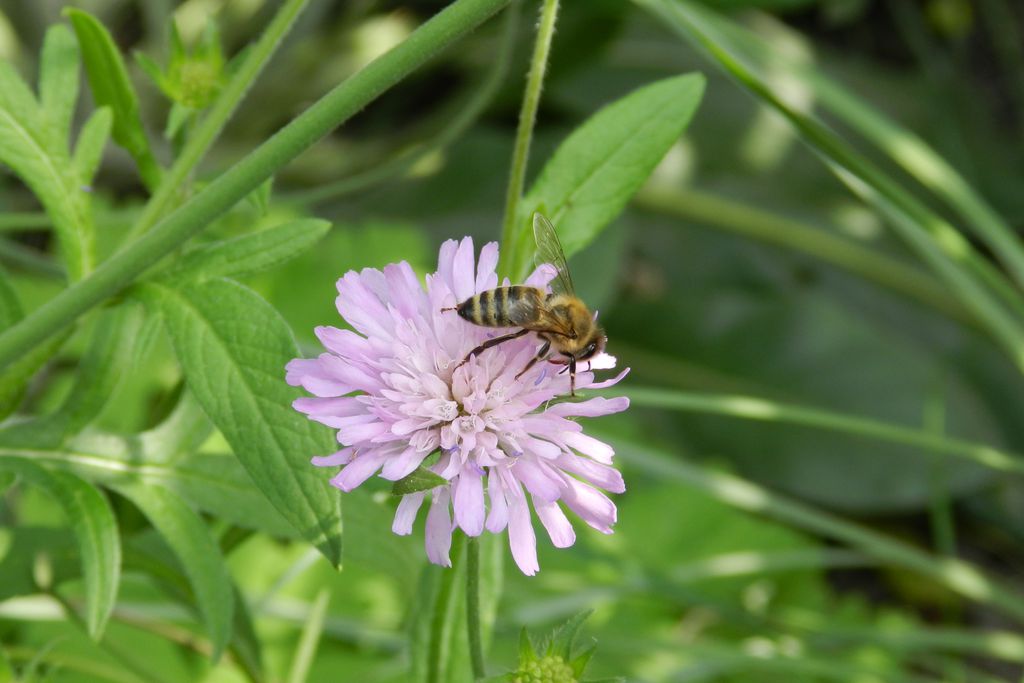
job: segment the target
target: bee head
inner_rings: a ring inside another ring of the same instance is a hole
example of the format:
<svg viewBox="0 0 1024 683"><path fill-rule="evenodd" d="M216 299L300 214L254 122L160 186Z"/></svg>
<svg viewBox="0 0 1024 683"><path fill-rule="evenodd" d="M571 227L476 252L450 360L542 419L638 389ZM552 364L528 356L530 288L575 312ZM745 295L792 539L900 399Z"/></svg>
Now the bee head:
<svg viewBox="0 0 1024 683"><path fill-rule="evenodd" d="M576 361L585 361L590 359L604 350L607 339L602 329L597 328L580 351L575 354Z"/></svg>

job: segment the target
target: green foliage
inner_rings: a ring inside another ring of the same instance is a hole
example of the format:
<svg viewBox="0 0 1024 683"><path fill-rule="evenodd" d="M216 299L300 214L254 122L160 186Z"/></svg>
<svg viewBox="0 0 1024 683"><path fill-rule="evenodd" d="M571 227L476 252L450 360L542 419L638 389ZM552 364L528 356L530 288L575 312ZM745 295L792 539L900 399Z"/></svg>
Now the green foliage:
<svg viewBox="0 0 1024 683"><path fill-rule="evenodd" d="M307 0L224 8L214 19L199 6L110 1L95 10L66 9L68 27L38 25L45 12L7 13L16 40L0 40L0 161L13 172L0 193L0 681L343 681L415 682L635 680L760 683L992 681L1024 663L1024 601L1009 568L1023 561L1021 371L1024 342L1024 247L1014 228L1022 214L1020 133L1024 28L1006 0L989 0L958 16L965 3L894 4L890 21L861 3L791 0L542 2L537 29L516 12L484 25L508 0L456 0L432 19L414 2L382 14L377 3L325 3L300 22ZM633 372L613 393L633 400L628 413L580 426L614 446L627 484L614 535L599 535L575 518L575 547L555 550L537 524L541 573L530 578L509 570L507 536L455 537L451 568L427 567L419 524L410 538L389 532L399 497L445 484L427 470L341 495L309 460L339 448L329 430L295 413L283 365L319 352L313 327L339 324L334 283L343 272L407 260L418 274L430 272L439 241L471 233L478 245L503 233L504 271L520 280L533 253L529 217L538 208L552 219L572 260L577 289L609 333L609 351ZM146 134L166 112L167 142L152 146ZM93 98L78 110L80 61ZM130 153L104 157L108 136ZM136 69L157 85L135 90ZM127 64L118 45L142 50Z"/></svg>
<svg viewBox="0 0 1024 683"><path fill-rule="evenodd" d="M703 95L704 79L698 73L664 80L644 87L603 108L574 131L556 150L521 203L517 221L521 228L516 234L509 269L519 280L526 275L534 248L532 240L532 216L535 211L541 211L556 225L567 258L587 246L621 211L686 128Z"/></svg>
<svg viewBox="0 0 1024 683"><path fill-rule="evenodd" d="M116 600L121 566L121 549L114 516L109 504L102 494L94 487L76 476L63 472L49 471L27 457L0 457L0 468L16 474L29 484L40 488L63 510L68 523L75 535L79 550L86 590L85 624L90 636L97 639L101 638Z"/></svg>
<svg viewBox="0 0 1024 683"><path fill-rule="evenodd" d="M392 494L399 496L403 496L412 493L429 490L438 486L444 486L448 481L431 471L421 466L411 473L402 479L395 482L392 488Z"/></svg>
<svg viewBox="0 0 1024 683"><path fill-rule="evenodd" d="M73 281L79 280L94 267L94 227L90 210L90 186L98 152L104 145L110 122L110 112L99 108L85 125L74 156L79 163L72 163L72 154L69 148L72 120L78 96L79 54L71 33L64 26L55 26L48 31L41 58L38 100L8 62L0 62L0 161L13 169L37 197L52 221L69 278Z"/></svg>
<svg viewBox="0 0 1024 683"><path fill-rule="evenodd" d="M134 484L119 484L115 489L139 508L172 549L186 573L213 644L213 660L220 656L230 637L234 606L233 589L217 545L201 518L180 498L161 486Z"/></svg>
<svg viewBox="0 0 1024 683"><path fill-rule="evenodd" d="M108 30L91 14L77 8L67 8L63 13L68 17L77 36L94 101L98 108L108 107L113 119L112 133L115 142L129 152L137 163L141 176L149 188L156 188L160 179L160 169L154 157L140 116L138 98L130 81L124 61Z"/></svg>
<svg viewBox="0 0 1024 683"><path fill-rule="evenodd" d="M340 563L341 526L339 498L324 477L306 465L310 456L326 454L334 449L328 430L307 420L292 409L290 404L301 392L282 383L280 374L268 372L268 368L283 368L286 363L300 354L289 331L280 316L259 296L243 286L224 279L213 279L175 289L153 283L140 286L137 295L154 314L162 316L191 390L207 414L222 433L253 480L284 517L334 564Z"/></svg>

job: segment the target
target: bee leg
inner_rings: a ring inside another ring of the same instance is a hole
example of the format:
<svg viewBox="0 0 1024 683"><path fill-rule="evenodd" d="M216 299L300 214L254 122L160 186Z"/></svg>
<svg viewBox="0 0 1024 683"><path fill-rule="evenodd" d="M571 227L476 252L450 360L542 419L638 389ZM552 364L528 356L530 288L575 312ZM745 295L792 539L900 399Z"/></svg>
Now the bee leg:
<svg viewBox="0 0 1024 683"><path fill-rule="evenodd" d="M494 338L487 341L471 350L467 355L454 369L457 369L470 360L474 355L478 355L487 349L502 343L522 336L528 333L529 329L521 329L521 330Z"/></svg>
<svg viewBox="0 0 1024 683"><path fill-rule="evenodd" d="M573 398L575 395L575 390L576 362L576 358L570 355L569 362L570 386L571 390L570 394Z"/></svg>
<svg viewBox="0 0 1024 683"><path fill-rule="evenodd" d="M537 353L522 370L514 377L517 380L535 365L540 360L544 359L547 355L551 344L550 340L545 340L544 344Z"/></svg>

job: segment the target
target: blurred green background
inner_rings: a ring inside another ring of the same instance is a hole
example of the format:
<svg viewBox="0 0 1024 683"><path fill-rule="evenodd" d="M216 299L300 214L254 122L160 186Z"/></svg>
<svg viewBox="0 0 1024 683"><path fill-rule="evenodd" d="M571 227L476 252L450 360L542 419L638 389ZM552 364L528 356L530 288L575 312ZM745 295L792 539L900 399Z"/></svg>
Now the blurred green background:
<svg viewBox="0 0 1024 683"><path fill-rule="evenodd" d="M581 529L574 549L557 551L540 538L540 575L527 579L508 563L489 664L493 673L514 668L520 626L540 634L584 607L596 610L583 631L599 643L589 674L653 681L1020 681L1024 650L1017 623L911 573L785 522L752 515L660 473L650 458L670 458L728 471L937 554L959 556L1018 587L1024 560L1024 488L1014 475L860 430L797 425L768 411L753 420L732 414L746 404L700 402L708 394L750 397L905 427L948 444L953 438L1011 451L1024 448L1024 381L973 315L894 233L888 218L850 192L788 122L758 102L640 1L564 1L531 151L530 178L564 137L600 107L651 81L694 70L708 76L706 92L695 119L621 217L571 261L578 291L607 326L610 352L633 372L620 388L635 401L628 414L592 421L593 432L616 443L629 490L619 498L619 525L610 538ZM499 238L510 156L538 4L527 2L504 70L496 19L371 105L276 176L271 195L241 204L198 239L221 239L298 216L326 217L334 227L316 249L248 281L286 317L306 355L316 352L314 325L337 324L334 281L347 270L408 260L419 273L430 272L442 240L471 234L479 244ZM930 145L1015 229L1024 221L1024 7L1012 0L716 0L708 3L758 64L772 91L818 117L942 216L956 216L903 169L915 163L924 178L935 167L899 135L878 147L858 124L867 105ZM268 680L285 680L314 598L326 588L331 598L308 681L407 681L406 636L424 562L421 538L390 535L391 502L381 488L345 496L345 563L339 574L304 544L256 532L225 543L231 574L251 608ZM37 591L41 558L58 579L76 577L77 559L58 509L29 488L9 492L0 511L0 644L27 681L242 681L246 676L230 658L212 667L191 604L140 567L126 568L118 606L102 647L92 643ZM227 168L333 86L397 42L446 4L431 1L313 0L196 174L197 184ZM277 6L263 0L88 0L1 0L0 56L32 75L44 32L72 4L100 17L124 53L140 51L165 64L172 17L186 46L196 45L213 20L228 59L256 37ZM0 173L1 260L29 311L60 290L50 258L52 245L37 203L16 177ZM180 375L168 342L158 336L94 426L113 433L135 433L159 423L173 404ZM144 193L126 153L111 146L94 186L102 254L114 249L137 213ZM83 330L32 384L21 413L45 413L64 399L87 338ZM159 137L169 117L169 101L131 60L145 122L162 158L171 158L176 140ZM115 499L128 556L168 553L137 511ZM684 410L666 410L661 396L699 397ZM200 447L205 454L228 451L215 433ZM231 523L210 515L210 526L222 533Z"/></svg>

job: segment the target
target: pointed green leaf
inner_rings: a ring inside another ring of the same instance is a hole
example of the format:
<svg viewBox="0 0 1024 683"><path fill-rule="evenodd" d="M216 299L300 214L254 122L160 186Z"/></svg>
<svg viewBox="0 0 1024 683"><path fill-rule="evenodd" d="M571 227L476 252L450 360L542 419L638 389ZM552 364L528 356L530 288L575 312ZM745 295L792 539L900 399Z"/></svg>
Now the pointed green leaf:
<svg viewBox="0 0 1024 683"><path fill-rule="evenodd" d="M166 275L177 280L192 279L196 280L223 277L241 278L288 261L310 248L326 235L331 226L331 222L317 219L298 219L264 230L202 247L184 255Z"/></svg>
<svg viewBox="0 0 1024 683"><path fill-rule="evenodd" d="M233 587L218 546L202 519L180 498L160 485L116 484L113 488L132 501L143 513L174 552L188 577L198 607L213 645L213 661L217 660L230 639L234 605Z"/></svg>
<svg viewBox="0 0 1024 683"><path fill-rule="evenodd" d="M518 219L525 234L532 235L529 225L533 212L543 205L547 216L557 228L567 257L586 246L618 215L686 128L702 97L705 81L701 74L690 74L662 80L643 87L605 107L592 116L571 134L556 150L521 203L521 214ZM518 244L513 273L525 275L527 256L532 252L532 239L526 239L526 245Z"/></svg>
<svg viewBox="0 0 1024 683"><path fill-rule="evenodd" d="M572 668L576 679L580 679L589 662L596 650L596 643L592 643L576 655L569 663Z"/></svg>
<svg viewBox="0 0 1024 683"><path fill-rule="evenodd" d="M437 474L421 466L411 473L402 479L394 482L392 489L394 495L402 496L417 492L429 490L439 486L445 486L449 484L449 481Z"/></svg>
<svg viewBox="0 0 1024 683"><path fill-rule="evenodd" d="M162 314L191 391L222 433L256 485L286 519L336 566L340 561L341 539L340 497L323 474L308 463L310 458L338 448L329 430L306 419L291 408L291 403L302 394L284 382L284 365L300 354L285 322L271 306L251 290L232 281L217 279L176 289L151 282L136 289L137 295L155 312Z"/></svg>
<svg viewBox="0 0 1024 683"><path fill-rule="evenodd" d="M79 177L84 182L90 182L94 176L102 159L102 155L111 131L112 119L112 111L107 107L101 107L92 114L83 126L74 149L73 162Z"/></svg>
<svg viewBox="0 0 1024 683"><path fill-rule="evenodd" d="M33 93L11 64L6 61L0 60L0 109L19 121L30 121L39 117L40 109Z"/></svg>
<svg viewBox="0 0 1024 683"><path fill-rule="evenodd" d="M70 130L79 93L79 53L73 36L65 26L55 25L47 31L42 50L40 67L39 86L41 109L52 124L55 134L66 135Z"/></svg>
<svg viewBox="0 0 1024 683"><path fill-rule="evenodd" d="M54 111L50 112L37 104L31 92L5 61L0 63L0 161L11 167L37 197L52 221L67 270L72 280L78 280L93 267L93 229L89 196L70 161L69 144L70 113L75 105L59 98L77 92L77 87L68 89L66 93L48 92L64 82L70 59L77 65L77 57L70 57L67 51L76 49L65 27L54 26L47 33L43 68L49 71L39 79L45 82L44 97L54 101Z"/></svg>
<svg viewBox="0 0 1024 683"><path fill-rule="evenodd" d="M579 629L584 622L592 614L594 610L584 610L574 615L552 632L546 654L560 657L566 661L570 660L574 640Z"/></svg>
<svg viewBox="0 0 1024 683"><path fill-rule="evenodd" d="M521 664L538 659L537 653L535 649L532 641L526 628L524 626L520 632L518 653L519 651L519 663Z"/></svg>
<svg viewBox="0 0 1024 683"><path fill-rule="evenodd" d="M94 16L75 8L67 8L64 13L70 20L77 36L82 52L89 84L97 107L109 106L113 114L112 134L116 143L128 151L137 162L140 172L148 187L155 188L159 181L159 174L139 112L138 100L128 75L123 58L107 29Z"/></svg>
<svg viewBox="0 0 1024 683"><path fill-rule="evenodd" d="M121 553L116 521L109 504L101 492L75 475L60 471L49 471L27 457L0 456L0 470L16 473L28 484L38 487L61 507L78 543L85 586L86 613L84 619L89 635L97 640L101 637L115 603L121 568Z"/></svg>

